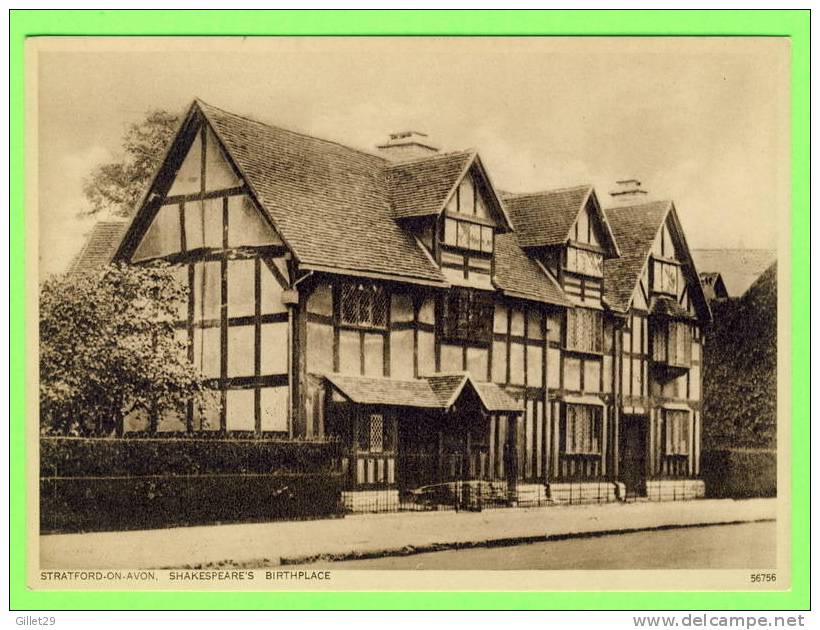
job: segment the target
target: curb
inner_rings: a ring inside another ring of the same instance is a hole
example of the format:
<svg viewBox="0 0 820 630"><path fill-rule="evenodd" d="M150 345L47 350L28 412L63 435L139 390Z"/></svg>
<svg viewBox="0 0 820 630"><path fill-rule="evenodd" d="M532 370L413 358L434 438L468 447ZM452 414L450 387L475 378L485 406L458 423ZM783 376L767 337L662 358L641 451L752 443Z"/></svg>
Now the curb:
<svg viewBox="0 0 820 630"><path fill-rule="evenodd" d="M503 547L542 542L595 538L614 535L682 529L700 528L718 526L735 525L749 523L776 522L776 518L759 518L755 519L729 520L704 523L670 524L632 528L610 529L581 532L570 532L566 533L497 538L480 541L469 541L434 543L416 546L408 546L360 552L356 551L285 557L279 559L279 566L288 566L326 562L335 562L349 560L360 560L406 556L432 552L465 549ZM250 566L253 562L244 562L241 564Z"/></svg>

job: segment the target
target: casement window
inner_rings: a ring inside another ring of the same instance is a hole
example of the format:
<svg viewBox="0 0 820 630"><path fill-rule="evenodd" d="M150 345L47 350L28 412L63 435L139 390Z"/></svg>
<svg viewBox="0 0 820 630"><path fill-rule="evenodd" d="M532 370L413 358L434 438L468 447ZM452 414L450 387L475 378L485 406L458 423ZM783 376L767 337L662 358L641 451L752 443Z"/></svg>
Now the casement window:
<svg viewBox="0 0 820 630"><path fill-rule="evenodd" d="M603 257L601 253L571 246L566 249L566 263L565 268L569 271L589 276L599 277L603 277Z"/></svg>
<svg viewBox="0 0 820 630"><path fill-rule="evenodd" d="M674 296L678 295L679 266L675 264L657 260L653 260L653 292L668 294Z"/></svg>
<svg viewBox="0 0 820 630"><path fill-rule="evenodd" d="M341 285L340 298L340 315L342 324L362 328L386 329L388 320L389 296L383 287L371 284L354 282L348 282Z"/></svg>
<svg viewBox="0 0 820 630"><path fill-rule="evenodd" d="M603 316L601 311L590 309L575 308L567 310L566 346L567 350L599 353L603 352Z"/></svg>
<svg viewBox="0 0 820 630"><path fill-rule="evenodd" d="M379 453L394 451L396 439L395 432L395 424L389 414L380 413L365 413L361 418L358 433L357 447L360 452Z"/></svg>
<svg viewBox="0 0 820 630"><path fill-rule="evenodd" d="M690 431L690 415L688 411L684 410L664 410L664 451L666 455L686 455L689 453Z"/></svg>
<svg viewBox="0 0 820 630"><path fill-rule="evenodd" d="M677 367L689 367L691 363L692 329L689 323L681 321L669 320L655 322L653 329L653 358L655 362Z"/></svg>
<svg viewBox="0 0 820 630"><path fill-rule="evenodd" d="M485 253L492 253L494 244L493 227L472 222L446 217L444 224L444 237L443 241L445 245L471 251Z"/></svg>
<svg viewBox="0 0 820 630"><path fill-rule="evenodd" d="M565 454L601 454L601 435L603 408L595 405L573 404L566 404Z"/></svg>
<svg viewBox="0 0 820 630"><path fill-rule="evenodd" d="M492 338L494 307L492 293L456 288L451 290L443 299L442 322L442 337L446 340L451 341L486 344L490 342Z"/></svg>

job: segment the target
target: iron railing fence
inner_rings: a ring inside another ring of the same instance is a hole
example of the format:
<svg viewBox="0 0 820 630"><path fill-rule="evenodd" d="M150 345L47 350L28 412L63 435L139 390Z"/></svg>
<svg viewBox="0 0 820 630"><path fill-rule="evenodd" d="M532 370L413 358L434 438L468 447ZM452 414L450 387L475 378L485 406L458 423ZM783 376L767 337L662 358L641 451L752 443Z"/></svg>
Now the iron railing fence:
<svg viewBox="0 0 820 630"><path fill-rule="evenodd" d="M610 503L627 503L694 500L702 497L691 484L692 480L679 480L663 483L648 483L645 489L639 492L626 490L623 484L607 480L560 481L549 483L520 480L510 484L505 480L475 479L453 479L409 488L376 488L351 492L349 496L355 496L355 502L346 501L347 512L413 512L449 510L454 511L476 512L491 509L535 508L551 506L574 505L590 505Z"/></svg>

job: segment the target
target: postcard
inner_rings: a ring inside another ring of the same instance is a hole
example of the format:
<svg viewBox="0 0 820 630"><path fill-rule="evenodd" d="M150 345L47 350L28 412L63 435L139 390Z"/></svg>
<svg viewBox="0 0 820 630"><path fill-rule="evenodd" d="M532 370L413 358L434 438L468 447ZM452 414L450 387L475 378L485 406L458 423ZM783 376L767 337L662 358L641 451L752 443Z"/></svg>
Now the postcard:
<svg viewBox="0 0 820 630"><path fill-rule="evenodd" d="M789 589L791 576L790 461L790 42L783 37L33 37L26 44L27 240L28 334L28 585L31 589L318 591L711 591Z"/></svg>

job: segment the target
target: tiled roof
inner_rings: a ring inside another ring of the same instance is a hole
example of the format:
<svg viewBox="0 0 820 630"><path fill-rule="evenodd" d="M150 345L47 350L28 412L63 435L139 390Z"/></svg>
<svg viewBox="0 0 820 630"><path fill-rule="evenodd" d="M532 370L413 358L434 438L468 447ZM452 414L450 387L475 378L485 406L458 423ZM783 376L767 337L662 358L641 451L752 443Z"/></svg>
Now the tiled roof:
<svg viewBox="0 0 820 630"><path fill-rule="evenodd" d="M672 205L670 201L660 201L631 206L609 208L605 210L610 226L620 250L620 257L604 261L605 300L612 309L621 312L628 310L632 293L640 277L655 238Z"/></svg>
<svg viewBox="0 0 820 630"><path fill-rule="evenodd" d="M563 244L566 240L579 212L592 190L591 185L581 185L573 187L534 193L517 194L507 193L504 200L514 226L519 235L519 242L522 247L547 246Z"/></svg>
<svg viewBox="0 0 820 630"><path fill-rule="evenodd" d="M693 317L684 306L683 306L673 298L669 297L653 296L649 310L650 314L657 315L662 315L674 318L694 319Z"/></svg>
<svg viewBox="0 0 820 630"><path fill-rule="evenodd" d="M356 404L386 405L441 409L447 409L457 400L466 385L470 382L487 412L520 411L522 407L521 403L510 396L500 387L491 383L477 383L466 373L455 374L436 374L420 379L405 380L373 377L328 374L324 377L337 389Z"/></svg>
<svg viewBox="0 0 820 630"><path fill-rule="evenodd" d="M523 411L523 404L511 397L503 388L496 384L488 382L474 382L474 385L486 409L491 412L496 411Z"/></svg>
<svg viewBox="0 0 820 630"><path fill-rule="evenodd" d="M201 107L264 206L301 263L337 269L372 272L444 282L443 274L423 251L410 232L399 225L393 217L417 216L438 212L460 176L476 157L473 151L456 152L395 164L375 156L336 144L261 124L199 102ZM513 234L497 235L496 283L499 288L527 299L562 305L570 305L557 283L520 249Z"/></svg>
<svg viewBox="0 0 820 630"><path fill-rule="evenodd" d="M720 273L728 293L730 297L740 297L776 259L776 254L775 250L759 249L693 249L691 253L698 271Z"/></svg>
<svg viewBox="0 0 820 630"><path fill-rule="evenodd" d="M700 272L699 276L704 294L708 300L720 299L728 297L728 292L720 272Z"/></svg>
<svg viewBox="0 0 820 630"><path fill-rule="evenodd" d="M434 392L427 381L423 379L405 380L358 376L347 376L335 374L329 374L324 377L353 402L359 404L378 404L413 407L432 408L442 408L443 406L439 398Z"/></svg>
<svg viewBox="0 0 820 630"><path fill-rule="evenodd" d="M397 218L408 218L437 214L442 208L451 192L475 157L475 151L462 151L452 153L440 154L425 158L395 164L387 167L387 181L389 185L393 216Z"/></svg>
<svg viewBox="0 0 820 630"><path fill-rule="evenodd" d="M554 278L550 275L534 260L527 255L518 244L517 235L514 231L506 234L497 234L495 242L495 274L493 279L496 285L509 295L537 301L566 306L572 305Z"/></svg>
<svg viewBox="0 0 820 630"><path fill-rule="evenodd" d="M448 407L456 401L467 384L472 385L487 412L519 411L523 409L521 402L512 397L501 387L493 383L481 382L473 380L467 372L449 374L439 373L425 377L444 408Z"/></svg>
<svg viewBox="0 0 820 630"><path fill-rule="evenodd" d="M468 377L465 373L457 373L449 374L440 373L426 376L425 378L434 394L437 398L441 407L445 408L454 402L454 398L461 390L465 384Z"/></svg>
<svg viewBox="0 0 820 630"><path fill-rule="evenodd" d="M473 165L485 179L482 165L474 151L456 152L397 163L331 142L274 127L235 115L198 101L196 105L209 121L250 188L303 268L329 272L388 276L398 280L423 282L447 286L445 276L411 231L397 221L395 216L413 216L438 212L465 169ZM500 205L503 224L498 231L494 282L497 288L512 296L565 306L570 305L556 281L521 249L514 234L506 231L510 224L505 208Z"/></svg>
<svg viewBox="0 0 820 630"><path fill-rule="evenodd" d="M200 107L287 244L302 264L330 267L339 270L364 271L444 283L443 275L422 250L412 235L393 220L386 174L389 163L382 158L330 142L263 124L198 102Z"/></svg>
<svg viewBox="0 0 820 630"><path fill-rule="evenodd" d="M72 275L92 271L110 262L122 237L127 229L128 225L127 221L100 221L93 226L84 245L74 259L69 267L68 273Z"/></svg>

